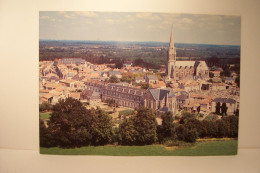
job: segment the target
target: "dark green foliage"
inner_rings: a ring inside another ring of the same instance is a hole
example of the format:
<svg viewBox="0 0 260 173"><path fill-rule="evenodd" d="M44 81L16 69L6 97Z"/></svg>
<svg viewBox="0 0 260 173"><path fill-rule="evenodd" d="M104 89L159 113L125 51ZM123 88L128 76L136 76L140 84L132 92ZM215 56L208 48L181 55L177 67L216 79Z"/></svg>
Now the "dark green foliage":
<svg viewBox="0 0 260 173"><path fill-rule="evenodd" d="M157 141L157 132L156 134L157 126L156 117L153 111L153 110L146 108L141 108L137 110L137 115L125 120L120 126L119 131L120 136L122 145L147 145L152 144Z"/></svg>
<svg viewBox="0 0 260 173"><path fill-rule="evenodd" d="M114 75L113 75L109 78L108 82L113 83L118 83L119 81L119 79Z"/></svg>
<svg viewBox="0 0 260 173"><path fill-rule="evenodd" d="M230 77L231 76L231 72L228 66L225 66L223 70L220 74L222 76Z"/></svg>
<svg viewBox="0 0 260 173"><path fill-rule="evenodd" d="M216 137L228 137L229 135L229 130L230 128L229 124L225 121L221 120L217 120L216 122L217 128L217 132Z"/></svg>
<svg viewBox="0 0 260 173"><path fill-rule="evenodd" d="M161 116L162 118L162 125L160 125L157 127L158 141L161 142L165 141L166 139L170 139L175 140L176 138L176 137L173 121L174 120L173 115L171 112L167 112L169 113L166 113Z"/></svg>
<svg viewBox="0 0 260 173"><path fill-rule="evenodd" d="M227 115L227 114L228 106L227 108L226 103L222 103L221 108L221 115Z"/></svg>
<svg viewBox="0 0 260 173"><path fill-rule="evenodd" d="M228 136L231 137L237 138L238 136L238 117L236 116L227 116L222 119L222 120L228 124L229 126Z"/></svg>
<svg viewBox="0 0 260 173"><path fill-rule="evenodd" d="M141 89L148 89L150 87L149 83L142 83L141 85Z"/></svg>
<svg viewBox="0 0 260 173"><path fill-rule="evenodd" d="M220 105L220 102L217 102L216 109L216 114L218 114L219 116L221 107Z"/></svg>
<svg viewBox="0 0 260 173"><path fill-rule="evenodd" d="M43 102L43 103L39 105L39 110L40 112L49 111L52 109L52 105L46 102Z"/></svg>
<svg viewBox="0 0 260 173"><path fill-rule="evenodd" d="M184 124L180 124L176 129L176 133L178 138L178 140L192 143L196 142L196 140L198 137L198 133L196 129L188 129Z"/></svg>
<svg viewBox="0 0 260 173"><path fill-rule="evenodd" d="M51 133L51 129L50 127L48 128L44 125L44 121L40 119L40 146L43 147L52 147L57 146L56 144L56 140L54 135Z"/></svg>
<svg viewBox="0 0 260 173"><path fill-rule="evenodd" d="M112 140L113 134L112 125L113 127L112 117L107 114L108 113L98 107L95 111L93 108L90 112L91 118L90 129L90 133L92 137L91 140L91 144L94 145L104 145L110 143Z"/></svg>
<svg viewBox="0 0 260 173"><path fill-rule="evenodd" d="M106 104L107 102L108 106L114 107L118 107L119 106L118 103L115 102L115 100L107 98L105 101Z"/></svg>
<svg viewBox="0 0 260 173"><path fill-rule="evenodd" d="M121 125L120 124L119 133L119 140L120 144L125 145L132 145L136 144L136 138L138 135L138 134L135 127L134 123L134 119L132 118L128 118L130 119L125 119Z"/></svg>
<svg viewBox="0 0 260 173"><path fill-rule="evenodd" d="M40 144L46 147L54 146L58 146L64 148L71 148L84 146L91 145L104 145L110 143L112 140L113 135L112 126L112 118L105 112L99 108L95 109L88 110L83 106L81 102L75 99L71 98L66 98L68 99L63 99L53 106L53 111L50 118L50 122L48 122L48 128L47 128L40 124ZM45 142L49 140L51 142Z"/></svg>
<svg viewBox="0 0 260 173"><path fill-rule="evenodd" d="M201 122L202 126L202 130L200 134L198 135L201 137L216 137L218 130L216 122L211 120L212 121L204 120Z"/></svg>
<svg viewBox="0 0 260 173"><path fill-rule="evenodd" d="M235 82L239 88L240 86L240 76L238 76L235 80Z"/></svg>
<svg viewBox="0 0 260 173"><path fill-rule="evenodd" d="M123 67L123 63L120 59L120 61L117 61L115 65L115 68L121 69Z"/></svg>
<svg viewBox="0 0 260 173"><path fill-rule="evenodd" d="M210 72L209 73L209 77L212 78L214 77L214 73Z"/></svg>

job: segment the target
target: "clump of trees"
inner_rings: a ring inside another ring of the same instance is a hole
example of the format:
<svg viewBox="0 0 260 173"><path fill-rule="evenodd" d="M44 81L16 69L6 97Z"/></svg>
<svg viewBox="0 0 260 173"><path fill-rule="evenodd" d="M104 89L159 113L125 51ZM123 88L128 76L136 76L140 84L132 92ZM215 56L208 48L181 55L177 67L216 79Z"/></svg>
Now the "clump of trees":
<svg viewBox="0 0 260 173"><path fill-rule="evenodd" d="M145 108L141 108L137 110L137 115L125 120L120 126L119 129L119 143L123 145L147 145L155 143L157 140L157 125L156 116L153 110L151 109Z"/></svg>
<svg viewBox="0 0 260 173"><path fill-rule="evenodd" d="M88 110L80 101L72 98L61 99L60 101L52 107L52 113L48 124L40 119L40 147L54 147L71 148L91 145L95 146L116 143L123 145L148 145L156 143L174 143L183 142L194 143L197 138L228 137L236 138L238 135L238 116L226 116L221 119L215 120L205 120L201 121L196 119L195 115L187 112L184 112L180 118L179 122L174 123L174 119L173 114L169 112L161 115L162 120L162 124L158 126L156 119L156 114L152 109L146 108L140 108L136 110L134 115L128 118L125 118L118 128L113 128L114 123L111 116L106 112L100 108Z"/></svg>
<svg viewBox="0 0 260 173"><path fill-rule="evenodd" d="M50 111L52 109L52 105L46 102L43 102L43 103L39 105L39 111L42 112Z"/></svg>
<svg viewBox="0 0 260 173"><path fill-rule="evenodd" d="M66 98L68 99L63 99L53 106L53 111L51 115L50 120L48 123L48 127L45 126L41 120L40 125L40 147L52 147L56 146L64 148L71 148L84 146L91 145L104 145L112 141L113 134L112 125L113 127L112 117L100 108L87 110L80 101L72 98Z"/></svg>
<svg viewBox="0 0 260 173"><path fill-rule="evenodd" d="M118 83L120 81L117 76L113 75L109 78L108 82L113 83Z"/></svg>

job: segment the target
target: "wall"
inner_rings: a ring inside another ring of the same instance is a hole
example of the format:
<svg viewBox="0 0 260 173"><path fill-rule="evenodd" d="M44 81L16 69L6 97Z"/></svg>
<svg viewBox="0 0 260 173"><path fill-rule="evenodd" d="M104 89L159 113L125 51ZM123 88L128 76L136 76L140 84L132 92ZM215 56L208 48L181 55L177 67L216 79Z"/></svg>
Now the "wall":
<svg viewBox="0 0 260 173"><path fill-rule="evenodd" d="M260 48L260 25L259 21L260 13L259 9L260 5L260 1L256 0L220 0L216 1L208 0L136 0L129 1L119 0L98 0L94 1L88 0L79 0L75 1L65 0L38 0L40 1L32 0L23 1L17 0L0 0L0 50L1 65L0 72L1 76L0 99L0 172L109 172L172 172L172 170L180 172L196 171L201 172L260 172L259 164L255 161L260 159L260 136L258 133L260 129L259 123L260 119L258 106L260 98L259 83ZM191 13L204 14L218 14L241 15L242 19L241 80L240 123L239 132L239 152L238 156L226 157L130 157L64 156L53 156L39 155L38 126L38 51L39 11L53 11L72 11L76 10L89 11L111 11L156 12Z"/></svg>

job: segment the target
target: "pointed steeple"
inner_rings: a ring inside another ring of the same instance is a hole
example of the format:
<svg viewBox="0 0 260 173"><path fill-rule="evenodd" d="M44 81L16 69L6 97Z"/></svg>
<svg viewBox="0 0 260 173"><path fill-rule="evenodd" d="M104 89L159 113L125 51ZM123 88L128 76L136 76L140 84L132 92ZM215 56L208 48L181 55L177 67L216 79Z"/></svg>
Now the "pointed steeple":
<svg viewBox="0 0 260 173"><path fill-rule="evenodd" d="M172 25L171 33L169 46L170 48L174 47L174 43L173 34L173 27Z"/></svg>

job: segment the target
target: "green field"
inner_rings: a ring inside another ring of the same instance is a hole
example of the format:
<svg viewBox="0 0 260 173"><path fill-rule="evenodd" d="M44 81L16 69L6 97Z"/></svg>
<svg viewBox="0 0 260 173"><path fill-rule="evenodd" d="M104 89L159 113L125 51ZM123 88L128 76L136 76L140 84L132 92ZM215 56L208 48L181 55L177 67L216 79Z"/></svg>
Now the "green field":
<svg viewBox="0 0 260 173"><path fill-rule="evenodd" d="M50 117L51 112L47 112L45 113L40 113L40 118L42 119L46 119Z"/></svg>
<svg viewBox="0 0 260 173"><path fill-rule="evenodd" d="M190 147L177 148L171 147L167 148L161 145L134 146L100 146L96 147L92 146L72 149L63 149L55 147L56 148L40 148L40 154L47 154L70 155L103 155L120 156L118 155L125 156L196 156L219 155L233 155L237 154L237 140L226 140L224 141L200 142L197 143Z"/></svg>

